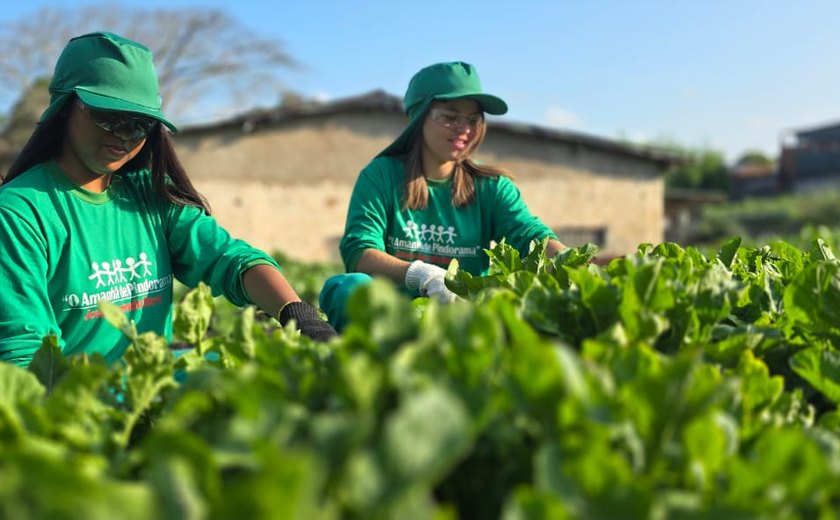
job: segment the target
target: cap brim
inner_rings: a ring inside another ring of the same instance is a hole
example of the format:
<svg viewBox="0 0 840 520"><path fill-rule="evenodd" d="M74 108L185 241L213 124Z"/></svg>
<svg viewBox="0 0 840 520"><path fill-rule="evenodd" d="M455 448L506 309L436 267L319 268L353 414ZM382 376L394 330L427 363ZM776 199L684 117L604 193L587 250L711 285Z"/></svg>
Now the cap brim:
<svg viewBox="0 0 840 520"><path fill-rule="evenodd" d="M505 114L508 110L507 104L500 98L494 95L481 93L468 94L458 93L460 94L435 96L435 99L442 100L462 99L463 98L472 99L478 102L484 112L493 115L500 115Z"/></svg>
<svg viewBox="0 0 840 520"><path fill-rule="evenodd" d="M87 105L96 109L118 111L134 113L147 116L156 119L168 127L172 133L177 133L177 127L164 117L160 109L153 107L149 107L128 102L122 100L85 91L77 88L75 94Z"/></svg>

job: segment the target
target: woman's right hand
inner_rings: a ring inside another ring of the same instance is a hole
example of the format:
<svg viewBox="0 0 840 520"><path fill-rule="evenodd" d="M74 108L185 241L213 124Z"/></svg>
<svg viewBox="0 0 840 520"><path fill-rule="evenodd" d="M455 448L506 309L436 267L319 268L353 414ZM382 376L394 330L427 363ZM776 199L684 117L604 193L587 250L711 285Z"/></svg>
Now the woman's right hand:
<svg viewBox="0 0 840 520"><path fill-rule="evenodd" d="M446 287L445 282L446 270L440 267L417 260L410 264L405 277L405 284L407 288L417 291L431 298L435 298L442 303L450 303L460 298Z"/></svg>

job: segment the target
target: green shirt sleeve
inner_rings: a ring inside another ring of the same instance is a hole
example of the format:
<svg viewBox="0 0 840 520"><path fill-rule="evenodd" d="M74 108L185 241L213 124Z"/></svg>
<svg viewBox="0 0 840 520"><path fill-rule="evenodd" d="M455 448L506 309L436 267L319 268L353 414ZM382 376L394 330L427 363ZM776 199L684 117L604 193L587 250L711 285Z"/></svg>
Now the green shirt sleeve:
<svg viewBox="0 0 840 520"><path fill-rule="evenodd" d="M36 220L24 218L14 210L0 207L0 279L4 284L2 303L0 307L0 360L27 366L46 335L55 333L61 340L61 333L50 303L47 285L48 269L46 246L42 234L31 224Z"/></svg>
<svg viewBox="0 0 840 520"><path fill-rule="evenodd" d="M495 191L492 195L491 230L492 239L498 242L504 238L506 242L518 250L523 257L528 253L531 241L544 239L546 237L557 238L554 232L549 228L537 217L531 214L522 198L519 190L508 177L500 177L490 182L484 179L482 183L486 189L495 186Z"/></svg>
<svg viewBox="0 0 840 520"><path fill-rule="evenodd" d="M243 275L246 270L254 265L265 264L271 265L279 269L279 265L270 255L253 247L241 240L233 238L213 217L196 207L165 203L165 224L174 277L192 288L202 281L210 287L213 295L223 295L236 306L252 304L244 288Z"/></svg>
<svg viewBox="0 0 840 520"><path fill-rule="evenodd" d="M363 169L356 182L351 197L345 229L340 245L340 252L347 272L353 272L363 251L370 249L385 251L385 238L390 218L399 204L400 191L395 178L402 175L402 163L396 159L388 157L376 159Z"/></svg>

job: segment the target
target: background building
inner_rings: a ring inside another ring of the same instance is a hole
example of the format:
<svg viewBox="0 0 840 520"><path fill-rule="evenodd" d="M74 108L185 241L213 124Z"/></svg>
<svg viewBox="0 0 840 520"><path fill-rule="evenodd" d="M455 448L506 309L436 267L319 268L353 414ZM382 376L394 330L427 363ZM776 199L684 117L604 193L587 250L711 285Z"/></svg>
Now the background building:
<svg viewBox="0 0 840 520"><path fill-rule="evenodd" d="M207 197L218 220L235 234L268 251L281 250L293 258L304 260L338 260L337 245L342 233L351 192L359 171L397 136L406 123L400 98L378 91L361 96L328 103L305 103L241 115L225 122L185 129L176 136L178 151L198 189ZM644 151L602 138L490 119L488 135L478 154L483 161L508 169L532 212L540 217L567 244L597 243L605 258L634 251L640 242L661 243L664 231L664 172L672 161L668 156Z"/></svg>
<svg viewBox="0 0 840 520"><path fill-rule="evenodd" d="M840 187L840 122L828 125L796 132L794 143L783 147L780 163L780 183L783 188L792 191L805 191L830 187L836 188Z"/></svg>

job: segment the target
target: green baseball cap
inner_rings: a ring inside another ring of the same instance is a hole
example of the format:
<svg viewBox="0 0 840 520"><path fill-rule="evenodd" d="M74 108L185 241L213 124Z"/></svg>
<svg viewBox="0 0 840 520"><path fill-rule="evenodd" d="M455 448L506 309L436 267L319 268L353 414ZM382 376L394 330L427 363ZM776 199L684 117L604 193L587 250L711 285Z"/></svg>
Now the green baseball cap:
<svg viewBox="0 0 840 520"><path fill-rule="evenodd" d="M161 110L162 102L159 91L158 79L151 51L143 45L112 33L96 32L72 38L62 52L56 64L49 90L51 95L50 104L41 117L41 122L54 117L70 96L74 93L87 105L100 110L123 111L151 117L163 123L174 133L178 128L165 118Z"/></svg>
<svg viewBox="0 0 840 520"><path fill-rule="evenodd" d="M407 153L416 135L433 100L449 100L467 98L475 100L484 112L495 115L507 113L507 104L499 97L482 92L479 77L474 66L463 62L447 62L430 65L422 69L412 77L404 97L404 110L409 119L409 123L397 139L377 156L400 155Z"/></svg>

